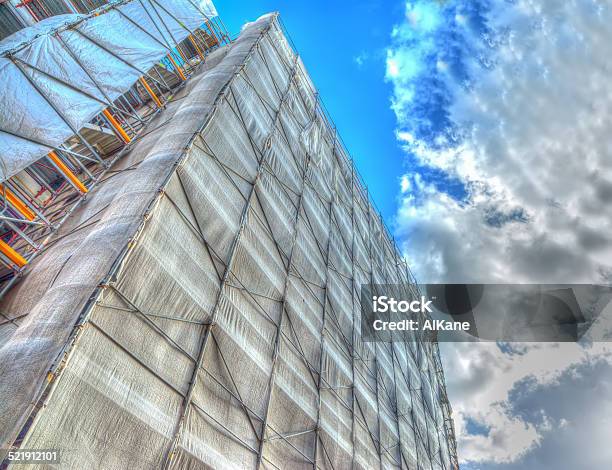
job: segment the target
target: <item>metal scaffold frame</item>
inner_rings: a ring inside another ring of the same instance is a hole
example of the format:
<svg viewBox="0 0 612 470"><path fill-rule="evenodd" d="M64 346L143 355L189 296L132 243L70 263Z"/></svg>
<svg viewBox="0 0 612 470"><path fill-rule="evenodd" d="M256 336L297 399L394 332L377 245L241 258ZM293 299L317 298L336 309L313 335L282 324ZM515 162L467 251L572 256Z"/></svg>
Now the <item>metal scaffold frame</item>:
<svg viewBox="0 0 612 470"><path fill-rule="evenodd" d="M88 14L46 33L60 43L63 51L96 88L96 95L67 81L58 74L43 70L40 66L19 56L21 52L39 40L39 35L8 50L0 50L0 56L11 61L27 82L74 134L62 143L53 145L46 142L0 126L0 132L49 150L47 155L0 183L0 300L24 274L30 263L44 250L56 231L101 179L106 176L109 168L128 151L133 140L137 139L154 116L164 108L211 51L231 41L219 17L204 18L200 27L190 30L169 8L156 0L125 0L105 5ZM132 26L165 49L167 53L166 58L145 71L78 28L89 20L115 11ZM86 42L139 74L138 80L117 98L112 99L96 77L64 37L67 32L75 32ZM82 128L76 128L34 77L49 80L58 86L79 94L84 99L96 101L104 109ZM140 4L150 23L143 25L123 11L121 7L133 2ZM164 16L173 20L185 31L186 37L179 40L173 35L171 27L164 20ZM191 0L185 0L195 8L200 8ZM147 30L147 25L154 25L154 31Z"/></svg>

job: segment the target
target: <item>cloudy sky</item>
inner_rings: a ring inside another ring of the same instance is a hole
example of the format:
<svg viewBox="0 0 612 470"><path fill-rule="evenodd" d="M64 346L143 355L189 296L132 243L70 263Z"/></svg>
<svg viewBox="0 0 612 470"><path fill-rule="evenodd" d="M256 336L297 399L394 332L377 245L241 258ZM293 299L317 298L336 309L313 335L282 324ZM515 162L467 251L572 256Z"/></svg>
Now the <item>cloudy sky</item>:
<svg viewBox="0 0 612 470"><path fill-rule="evenodd" d="M386 53L386 79L393 86L391 107L397 118L396 135L409 166L400 178L396 233L418 279L423 282L546 283L607 282L612 274L612 206L612 6L609 2L590 0L550 0L428 1L406 1L403 17L397 18ZM465 469L595 469L612 467L612 350L607 343L581 344L442 344L449 391L455 412L460 458Z"/></svg>

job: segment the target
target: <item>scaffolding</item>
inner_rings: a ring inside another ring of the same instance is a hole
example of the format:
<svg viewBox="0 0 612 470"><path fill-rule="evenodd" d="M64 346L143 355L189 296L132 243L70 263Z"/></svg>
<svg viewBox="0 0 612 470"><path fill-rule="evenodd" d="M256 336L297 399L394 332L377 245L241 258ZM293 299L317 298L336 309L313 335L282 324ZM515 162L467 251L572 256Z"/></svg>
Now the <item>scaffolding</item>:
<svg viewBox="0 0 612 470"><path fill-rule="evenodd" d="M276 14L245 25L238 39L211 52L162 111L154 114L92 189L57 232L25 278L11 289L0 304L6 322L0 324L0 408L0 447L55 448L62 450L62 468L344 468L458 469L450 412L436 343L411 332L391 343L368 343L361 339L361 284L398 284L408 295L419 296L415 280L396 246Z"/></svg>
<svg viewBox="0 0 612 470"><path fill-rule="evenodd" d="M155 0L124 0L104 5L87 15L61 15L48 18L32 27L17 32L0 42L0 96L3 104L0 117L0 299L22 275L29 264L41 252L62 223L108 170L116 159L120 158L154 115L161 110L210 52L229 42L229 36L210 3L185 0L162 2Z"/></svg>
<svg viewBox="0 0 612 470"><path fill-rule="evenodd" d="M109 2L108 0L0 0L0 40L32 24L57 15L70 14L87 14L91 13L95 10L105 7ZM203 10L208 10L209 2L205 1L199 3Z"/></svg>

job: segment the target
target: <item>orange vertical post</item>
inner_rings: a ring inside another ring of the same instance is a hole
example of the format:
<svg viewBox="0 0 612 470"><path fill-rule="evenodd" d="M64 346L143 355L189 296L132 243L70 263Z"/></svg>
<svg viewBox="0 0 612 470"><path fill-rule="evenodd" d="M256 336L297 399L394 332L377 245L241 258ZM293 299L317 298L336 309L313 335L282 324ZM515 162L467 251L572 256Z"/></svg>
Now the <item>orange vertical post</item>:
<svg viewBox="0 0 612 470"><path fill-rule="evenodd" d="M144 77L140 77L139 80L142 85L155 103L159 108L162 108L163 106L160 100L149 85Z"/></svg>
<svg viewBox="0 0 612 470"><path fill-rule="evenodd" d="M206 20L205 23L209 30L213 39L214 39L213 44L219 44L219 40L213 27L211 22L208 20Z"/></svg>
<svg viewBox="0 0 612 470"><path fill-rule="evenodd" d="M168 57L171 62L174 66L181 79L185 82L186 78L182 70L178 65L175 60L172 56L172 54L168 54Z"/></svg>
<svg viewBox="0 0 612 470"><path fill-rule="evenodd" d="M130 143L131 139L129 136L119 123L109 111L108 109L104 109L102 113L107 118L111 125L126 143Z"/></svg>
<svg viewBox="0 0 612 470"><path fill-rule="evenodd" d="M18 197L8 188L0 183L0 194L4 194L8 202L22 215L29 221L33 221L36 217L34 212Z"/></svg>
<svg viewBox="0 0 612 470"><path fill-rule="evenodd" d="M190 41L196 50L201 60L204 60L204 56L201 50L197 44L193 35L191 33L188 37Z"/></svg>
<svg viewBox="0 0 612 470"><path fill-rule="evenodd" d="M9 245L7 243L0 239L0 251L12 262L20 268L21 268L27 264L27 260Z"/></svg>
<svg viewBox="0 0 612 470"><path fill-rule="evenodd" d="M85 186L77 177L66 165L57 155L54 151L51 151L48 156L58 168L63 175L71 182L76 186L79 191L87 194L88 190Z"/></svg>

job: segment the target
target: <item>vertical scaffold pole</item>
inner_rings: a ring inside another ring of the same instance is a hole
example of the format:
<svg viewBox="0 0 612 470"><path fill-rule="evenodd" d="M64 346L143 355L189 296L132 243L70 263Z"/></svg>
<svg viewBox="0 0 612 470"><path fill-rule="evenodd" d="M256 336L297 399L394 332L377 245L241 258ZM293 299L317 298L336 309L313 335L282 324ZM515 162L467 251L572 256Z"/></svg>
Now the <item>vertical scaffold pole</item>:
<svg viewBox="0 0 612 470"><path fill-rule="evenodd" d="M201 60L204 60L204 56L200 48L195 40L193 33L192 35L191 33L188 37L192 45L193 45L197 52Z"/></svg>
<svg viewBox="0 0 612 470"><path fill-rule="evenodd" d="M131 138L111 113L108 109L103 109L102 113L109 123L113 128L118 135L126 144L131 142Z"/></svg>
<svg viewBox="0 0 612 470"><path fill-rule="evenodd" d="M176 62L171 53L170 52L167 56L170 61L171 62L182 81L186 81L186 77L184 74L182 70Z"/></svg>
<svg viewBox="0 0 612 470"><path fill-rule="evenodd" d="M13 263L19 268L21 268L27 264L27 260L9 245L7 243L0 239L0 252Z"/></svg>
<svg viewBox="0 0 612 470"><path fill-rule="evenodd" d="M84 194L88 192L88 190L85 186L77 177L58 156L55 151L51 151L48 155L48 158L52 161L53 165L65 178L72 185L79 191Z"/></svg>
<svg viewBox="0 0 612 470"><path fill-rule="evenodd" d="M16 195L12 192L9 188L2 184L0 184L0 193L5 197L7 202L18 212L29 221L33 221L36 216L34 212Z"/></svg>
<svg viewBox="0 0 612 470"><path fill-rule="evenodd" d="M143 75L139 79L139 81L145 89L152 99L158 108L162 108L163 106L160 100L149 85Z"/></svg>

